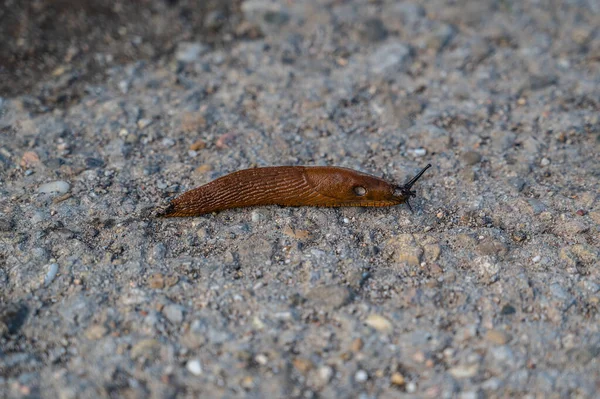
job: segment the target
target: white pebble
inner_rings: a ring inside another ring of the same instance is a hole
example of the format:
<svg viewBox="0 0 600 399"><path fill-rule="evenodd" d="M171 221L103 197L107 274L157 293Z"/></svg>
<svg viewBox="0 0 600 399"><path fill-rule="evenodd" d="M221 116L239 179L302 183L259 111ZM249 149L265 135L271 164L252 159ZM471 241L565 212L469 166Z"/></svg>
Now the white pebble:
<svg viewBox="0 0 600 399"><path fill-rule="evenodd" d="M263 365L267 364L268 362L268 357L263 354L258 354L255 358L255 360L258 364Z"/></svg>
<svg viewBox="0 0 600 399"><path fill-rule="evenodd" d="M427 154L427 150L424 148L416 148L418 149L414 149L413 152L416 157L421 157L426 155Z"/></svg>
<svg viewBox="0 0 600 399"><path fill-rule="evenodd" d="M38 192L44 194L62 194L67 193L70 189L70 184L65 181L55 181L43 184L38 188Z"/></svg>
<svg viewBox="0 0 600 399"><path fill-rule="evenodd" d="M362 383L368 380L368 375L366 371L362 370L358 370L355 375L355 381L359 383Z"/></svg>
<svg viewBox="0 0 600 399"><path fill-rule="evenodd" d="M51 263L48 268L48 271L44 279L44 286L47 287L50 285L55 278L58 272L58 264L56 263Z"/></svg>
<svg viewBox="0 0 600 399"><path fill-rule="evenodd" d="M331 367L327 366L324 366L320 367L318 372L321 380L326 383L330 381L333 375L333 370Z"/></svg>
<svg viewBox="0 0 600 399"><path fill-rule="evenodd" d="M162 143L163 146L166 147L171 147L175 145L176 143L174 142L176 141L171 138L163 138Z"/></svg>
<svg viewBox="0 0 600 399"><path fill-rule="evenodd" d="M406 385L406 389L407 393L412 393L416 392L417 388L416 383L412 382L410 382Z"/></svg>
<svg viewBox="0 0 600 399"><path fill-rule="evenodd" d="M547 158L543 158L541 161L541 166L548 166L550 164L550 160Z"/></svg>
<svg viewBox="0 0 600 399"><path fill-rule="evenodd" d="M202 366L199 360L198 359L195 359L188 361L186 365L187 370L192 374L198 376L202 374L203 370L202 371Z"/></svg>
<svg viewBox="0 0 600 399"><path fill-rule="evenodd" d="M344 224L346 224L350 223L350 220L348 218L344 218L343 221Z"/></svg>
<svg viewBox="0 0 600 399"><path fill-rule="evenodd" d="M541 260L541 256L537 255L538 256L535 256L532 260L533 263L537 263Z"/></svg>

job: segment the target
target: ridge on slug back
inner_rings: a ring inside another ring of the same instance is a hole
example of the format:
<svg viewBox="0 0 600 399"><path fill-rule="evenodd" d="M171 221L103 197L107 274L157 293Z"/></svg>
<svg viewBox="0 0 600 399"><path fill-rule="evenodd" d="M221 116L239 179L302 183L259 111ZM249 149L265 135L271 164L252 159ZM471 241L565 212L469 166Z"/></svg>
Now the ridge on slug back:
<svg viewBox="0 0 600 399"><path fill-rule="evenodd" d="M303 166L286 166L245 169L223 176L204 185L183 193L168 204L156 209L155 215L165 217L194 216L235 208L264 205L334 207L347 206L355 206L376 207L391 206L406 202L411 210L409 199L417 194L410 189L431 165L429 164L405 184L400 186L391 184L381 178L346 168L338 167Z"/></svg>

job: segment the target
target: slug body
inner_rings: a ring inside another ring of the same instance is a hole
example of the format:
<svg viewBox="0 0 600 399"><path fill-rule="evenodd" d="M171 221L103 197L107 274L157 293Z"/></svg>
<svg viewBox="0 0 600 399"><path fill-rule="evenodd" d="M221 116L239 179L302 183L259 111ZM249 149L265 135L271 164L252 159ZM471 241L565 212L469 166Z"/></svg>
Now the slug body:
<svg viewBox="0 0 600 399"><path fill-rule="evenodd" d="M257 168L242 170L226 175L204 185L186 192L176 198L161 212L160 216L169 217L195 216L228 209L264 205L337 207L344 206L363 206L376 207L391 206L406 202L416 194L410 189L414 183L431 165L427 165L417 176L403 186L395 186L379 178L346 168L333 167L282 166Z"/></svg>

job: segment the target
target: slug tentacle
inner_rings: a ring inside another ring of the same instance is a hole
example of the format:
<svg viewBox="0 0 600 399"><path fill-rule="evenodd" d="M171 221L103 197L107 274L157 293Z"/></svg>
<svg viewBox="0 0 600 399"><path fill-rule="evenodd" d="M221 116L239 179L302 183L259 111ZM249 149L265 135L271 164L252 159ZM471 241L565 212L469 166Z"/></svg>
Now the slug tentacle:
<svg viewBox="0 0 600 399"><path fill-rule="evenodd" d="M170 202L167 206L157 210L156 215L166 217L195 216L227 209L263 205L304 206L323 206L328 207L351 206L367 206L371 207L392 206L405 202L416 193L410 188L431 165L428 165L404 186L395 186L377 177L349 169L338 167L316 167L294 166L267 167L242 170L226 175L209 183L184 193Z"/></svg>

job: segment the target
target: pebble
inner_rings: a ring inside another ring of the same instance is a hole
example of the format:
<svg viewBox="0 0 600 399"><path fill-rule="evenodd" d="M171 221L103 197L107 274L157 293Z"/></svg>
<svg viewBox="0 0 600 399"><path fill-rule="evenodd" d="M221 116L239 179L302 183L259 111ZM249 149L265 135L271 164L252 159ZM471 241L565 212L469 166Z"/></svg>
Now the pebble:
<svg viewBox="0 0 600 399"><path fill-rule="evenodd" d="M87 339L92 340L97 340L103 337L108 333L108 329L105 325L101 324L93 324L85 331L85 335Z"/></svg>
<svg viewBox="0 0 600 399"><path fill-rule="evenodd" d="M168 320L175 325L179 325L183 322L184 314L183 309L180 305L174 304L169 304L163 308L163 313Z"/></svg>
<svg viewBox="0 0 600 399"><path fill-rule="evenodd" d="M380 332L385 332L383 333L391 332L393 327L391 322L385 317L378 314L370 314L365 321L365 325L366 324L371 327Z"/></svg>
<svg viewBox="0 0 600 399"><path fill-rule="evenodd" d="M68 192L71 187L69 183L65 181L55 181L43 184L38 188L38 192L42 194L64 194Z"/></svg>
<svg viewBox="0 0 600 399"><path fill-rule="evenodd" d="M39 157L36 152L32 151L26 151L23 155L20 162L20 166L27 169L30 168L34 167L40 164L40 160Z"/></svg>
<svg viewBox="0 0 600 399"><path fill-rule="evenodd" d="M407 393L412 393L416 392L417 388L417 387L416 383L411 381L407 384L406 385L406 389Z"/></svg>
<svg viewBox="0 0 600 399"><path fill-rule="evenodd" d="M329 382L333 376L334 371L333 370L330 366L321 366L318 371L318 374L320 379L323 384L325 384Z"/></svg>
<svg viewBox="0 0 600 399"><path fill-rule="evenodd" d="M492 343L499 345L503 345L507 343L510 339L510 335L505 332L500 330L493 329L487 331L485 336L486 340Z"/></svg>
<svg viewBox="0 0 600 399"><path fill-rule="evenodd" d="M426 155L427 154L427 150L424 148L417 148L413 150L413 155L414 153L415 157L422 157Z"/></svg>
<svg viewBox="0 0 600 399"><path fill-rule="evenodd" d="M367 40L372 42L376 42L385 40L388 36L388 31L385 26L382 20L378 18L372 18L365 21L364 26L362 33L363 38Z"/></svg>
<svg viewBox="0 0 600 399"><path fill-rule="evenodd" d="M468 151L464 153L462 157L466 164L469 165L474 165L480 162L482 158L481 154L477 152L473 151Z"/></svg>
<svg viewBox="0 0 600 399"><path fill-rule="evenodd" d="M143 118L139 120L138 119L137 125L140 130L144 129L145 128L151 124L153 122L152 119Z"/></svg>
<svg viewBox="0 0 600 399"><path fill-rule="evenodd" d="M538 215L543 212L547 209L546 205L540 201L532 198L533 199L528 199L527 201L530 207L531 212L535 215Z"/></svg>
<svg viewBox="0 0 600 399"><path fill-rule="evenodd" d="M363 370L358 370L355 374L355 381L359 383L363 383L367 381L369 377L367 372Z"/></svg>
<svg viewBox="0 0 600 399"><path fill-rule="evenodd" d="M171 138L165 137L167 138L163 138L161 143L162 143L163 146L169 148L169 147L173 147L176 143L175 140L174 140Z"/></svg>
<svg viewBox="0 0 600 399"><path fill-rule="evenodd" d="M208 46L198 42L179 42L177 46L175 53L175 60L182 62L193 62L198 60L203 54L207 53L209 49Z"/></svg>
<svg viewBox="0 0 600 399"><path fill-rule="evenodd" d="M390 380L392 384L397 386L400 387L404 386L406 383L405 377L400 373L399 372L395 372L391 375L391 379Z"/></svg>
<svg viewBox="0 0 600 399"><path fill-rule="evenodd" d="M148 280L148 287L156 289L160 289L164 288L165 283L164 281L164 277L162 273L156 273L152 275L151 275Z"/></svg>
<svg viewBox="0 0 600 399"><path fill-rule="evenodd" d="M57 263L52 263L48 266L48 270L46 275L44 279L44 286L47 287L50 285L55 278L58 272L59 266Z"/></svg>
<svg viewBox="0 0 600 399"><path fill-rule="evenodd" d="M535 263L539 263L541 259L541 256L540 255L536 255L536 256L532 258L532 262Z"/></svg>
<svg viewBox="0 0 600 399"><path fill-rule="evenodd" d="M457 366L449 369L448 372L451 375L456 378L462 379L465 378L471 378L477 374L479 368L477 364L472 365L467 365Z"/></svg>
<svg viewBox="0 0 600 399"><path fill-rule="evenodd" d="M147 359L152 359L156 358L159 354L161 346L157 340L153 339L145 339L138 342L132 347L131 352L131 358L136 359L143 357Z"/></svg>
<svg viewBox="0 0 600 399"><path fill-rule="evenodd" d="M416 266L421 265L421 259L424 253L423 249L416 244L412 235L413 234L399 234L399 235L390 239L386 243L386 247L392 254L392 259L399 264L405 263L409 265Z"/></svg>
<svg viewBox="0 0 600 399"><path fill-rule="evenodd" d="M201 362L197 359L193 359L188 361L186 365L186 369L192 374L196 376L197 376L201 375L203 371L202 368Z"/></svg>
<svg viewBox="0 0 600 399"><path fill-rule="evenodd" d="M297 370L303 374L305 374L312 369L314 365L313 364L310 360L304 358L298 357L292 361L293 365Z"/></svg>
<svg viewBox="0 0 600 399"><path fill-rule="evenodd" d="M540 165L544 167L550 165L550 160L547 158L542 158L541 163L540 161Z"/></svg>
<svg viewBox="0 0 600 399"><path fill-rule="evenodd" d="M411 49L405 44L397 42L392 42L381 45L370 57L369 62L371 66L371 70L376 74L388 74L396 72L404 67L408 62L411 56Z"/></svg>

